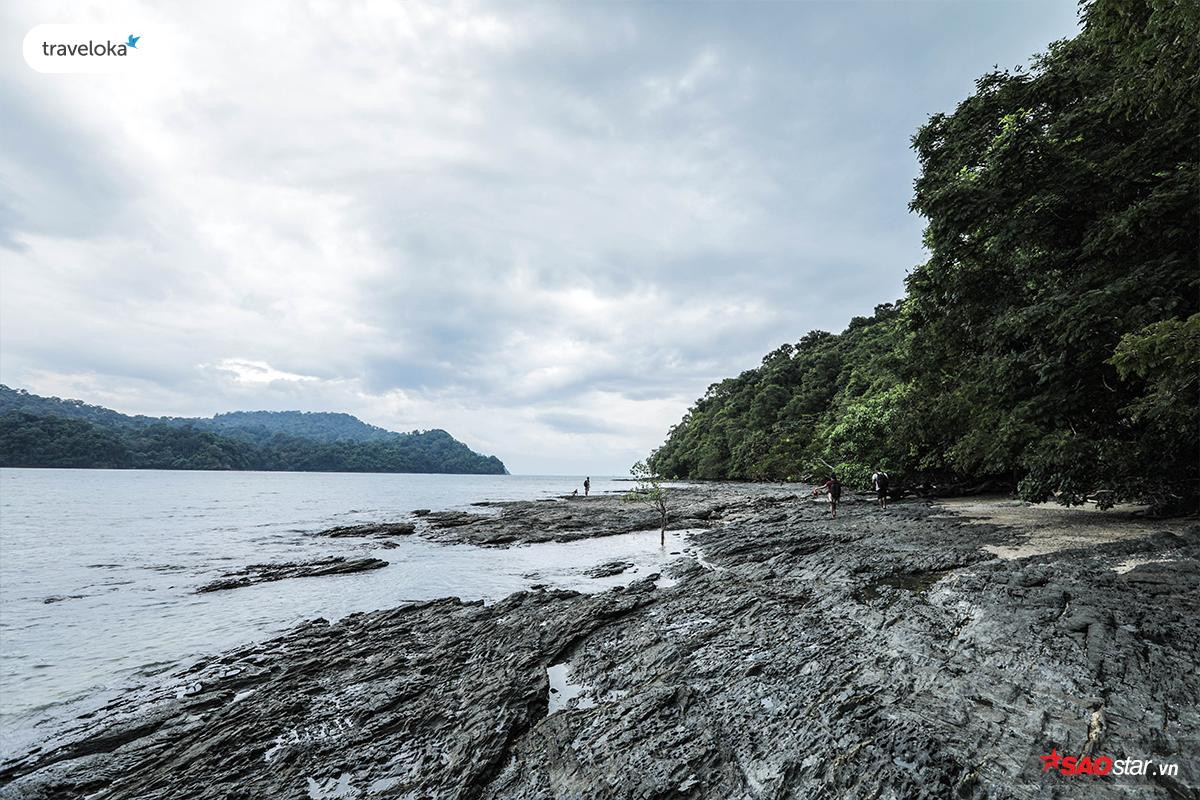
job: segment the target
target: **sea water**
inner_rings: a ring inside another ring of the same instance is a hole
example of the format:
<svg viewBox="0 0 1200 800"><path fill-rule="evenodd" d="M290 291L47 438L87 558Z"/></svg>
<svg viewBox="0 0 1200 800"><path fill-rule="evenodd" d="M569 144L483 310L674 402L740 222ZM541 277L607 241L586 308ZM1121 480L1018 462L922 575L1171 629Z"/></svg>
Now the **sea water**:
<svg viewBox="0 0 1200 800"><path fill-rule="evenodd" d="M468 509L479 500L552 499L581 487L582 476L490 476L383 474L0 469L0 756L12 754L62 716L100 706L108 697L223 649L275 635L302 621L318 617L334 620L347 614L447 596L492 601L537 583L594 592L659 570L683 544L678 533L661 549L657 531L562 543L527 545L502 549L432 543L417 536L395 537L396 548L380 548L378 540L322 538L313 534L333 526L408 519L413 509ZM351 575L297 578L199 595L195 589L225 573L253 563L306 560L331 556L378 557L390 562L386 568ZM592 566L617 558L634 562L635 568L604 580L583 574ZM592 494L627 490L630 484L592 476Z"/></svg>

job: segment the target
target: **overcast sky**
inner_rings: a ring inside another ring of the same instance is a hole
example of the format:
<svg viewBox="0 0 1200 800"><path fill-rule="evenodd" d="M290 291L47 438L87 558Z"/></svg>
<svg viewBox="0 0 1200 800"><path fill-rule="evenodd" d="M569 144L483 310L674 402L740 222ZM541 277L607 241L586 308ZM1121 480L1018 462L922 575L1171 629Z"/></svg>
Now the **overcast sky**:
<svg viewBox="0 0 1200 800"><path fill-rule="evenodd" d="M237 409L336 410L397 430L440 427L520 473L620 474L655 445L710 383L757 365L764 353L813 329L841 330L850 318L900 296L906 271L922 260L920 219L906 210L917 168L909 138L931 113L951 110L991 65L1013 66L1078 29L1074 2L469 3L377 2L30 2L0 3L0 382L42 394L78 398L131 413L197 415ZM21 40L32 25L49 22L127 24L154 56L154 69L107 76L39 74L22 61Z"/></svg>

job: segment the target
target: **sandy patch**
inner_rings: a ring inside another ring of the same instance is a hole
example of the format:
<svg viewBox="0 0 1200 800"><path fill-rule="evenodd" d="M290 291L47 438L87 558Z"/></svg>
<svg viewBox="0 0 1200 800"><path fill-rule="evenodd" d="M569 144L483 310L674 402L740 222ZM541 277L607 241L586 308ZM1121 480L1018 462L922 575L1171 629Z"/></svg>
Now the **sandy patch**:
<svg viewBox="0 0 1200 800"><path fill-rule="evenodd" d="M1137 515L1142 507L1126 505L1102 511L1090 506L1068 508L1049 503L1037 505L1005 498L966 497L942 500L938 505L947 511L978 523L993 524L1016 529L1027 537L1025 541L1015 545L985 545L983 549L1003 559L1019 559L1068 549L1098 545L1131 538L1142 538L1158 532L1180 530L1194 523L1186 520L1159 520Z"/></svg>

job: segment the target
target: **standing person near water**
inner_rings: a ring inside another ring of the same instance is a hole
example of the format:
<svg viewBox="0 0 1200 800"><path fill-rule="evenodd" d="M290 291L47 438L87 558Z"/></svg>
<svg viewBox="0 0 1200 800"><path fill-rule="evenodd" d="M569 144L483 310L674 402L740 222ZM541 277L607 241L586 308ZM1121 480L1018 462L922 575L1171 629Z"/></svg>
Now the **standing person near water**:
<svg viewBox="0 0 1200 800"><path fill-rule="evenodd" d="M830 501L830 508L832 518L836 519L837 506L840 499L842 486L835 473L830 475L825 484L813 490L814 498L822 489L829 495Z"/></svg>
<svg viewBox="0 0 1200 800"><path fill-rule="evenodd" d="M875 472L872 476L873 485L876 491L879 505L883 508L887 508L887 494L889 483L889 477L886 472L877 467Z"/></svg>
<svg viewBox="0 0 1200 800"><path fill-rule="evenodd" d="M584 479L583 485L585 497L589 495L590 489L590 475Z"/></svg>

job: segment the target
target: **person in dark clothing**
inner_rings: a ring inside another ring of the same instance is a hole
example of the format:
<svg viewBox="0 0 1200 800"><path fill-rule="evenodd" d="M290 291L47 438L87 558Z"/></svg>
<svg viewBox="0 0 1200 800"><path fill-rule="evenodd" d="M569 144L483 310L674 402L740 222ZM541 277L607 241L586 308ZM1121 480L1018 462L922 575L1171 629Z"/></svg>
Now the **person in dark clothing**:
<svg viewBox="0 0 1200 800"><path fill-rule="evenodd" d="M887 508L887 495L889 484L889 477L885 471L877 468L872 477L873 482L877 495L879 505L883 508Z"/></svg>
<svg viewBox="0 0 1200 800"><path fill-rule="evenodd" d="M590 476L584 478L585 479L583 483L585 497L589 495L590 489Z"/></svg>
<svg viewBox="0 0 1200 800"><path fill-rule="evenodd" d="M840 500L842 486L835 473L831 474L827 482L813 491L813 496L816 496L820 491L824 491L829 495L830 501L831 518L836 518L837 506Z"/></svg>

